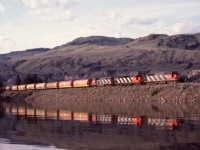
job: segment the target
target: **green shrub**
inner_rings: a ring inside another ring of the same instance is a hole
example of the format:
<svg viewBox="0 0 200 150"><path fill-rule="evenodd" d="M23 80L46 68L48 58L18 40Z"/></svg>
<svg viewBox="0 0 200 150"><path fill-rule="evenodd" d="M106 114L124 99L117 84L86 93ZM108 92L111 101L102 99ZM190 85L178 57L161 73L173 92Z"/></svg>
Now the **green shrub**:
<svg viewBox="0 0 200 150"><path fill-rule="evenodd" d="M30 96L34 93L30 92L29 91L28 96Z"/></svg>
<svg viewBox="0 0 200 150"><path fill-rule="evenodd" d="M155 89L151 91L151 96L154 96L159 93L158 89Z"/></svg>
<svg viewBox="0 0 200 150"><path fill-rule="evenodd" d="M157 112L159 112L159 110L158 106L152 104L151 107L152 111Z"/></svg>

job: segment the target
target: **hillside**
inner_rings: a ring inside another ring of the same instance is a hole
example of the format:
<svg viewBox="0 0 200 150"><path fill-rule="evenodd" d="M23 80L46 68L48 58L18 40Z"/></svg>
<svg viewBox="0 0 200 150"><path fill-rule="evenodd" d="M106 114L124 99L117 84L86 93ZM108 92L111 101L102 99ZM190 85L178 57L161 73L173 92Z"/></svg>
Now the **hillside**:
<svg viewBox="0 0 200 150"><path fill-rule="evenodd" d="M137 73L137 71L146 71L150 70L157 71L166 71L177 70L181 72L186 72L200 69L200 33L195 34L189 34L168 36L163 34L154 34L136 39L124 38L117 38L98 36L79 38L60 46L58 46L52 49L42 49L34 50L36 49L20 52L13 52L8 54L0 55L0 66L1 70L0 74L0 78L11 84L18 73L23 76L29 73L39 74L39 76L44 77L44 75L48 76L49 80L59 80L75 78L102 77L106 77L112 75L116 76L125 75L132 75Z"/></svg>

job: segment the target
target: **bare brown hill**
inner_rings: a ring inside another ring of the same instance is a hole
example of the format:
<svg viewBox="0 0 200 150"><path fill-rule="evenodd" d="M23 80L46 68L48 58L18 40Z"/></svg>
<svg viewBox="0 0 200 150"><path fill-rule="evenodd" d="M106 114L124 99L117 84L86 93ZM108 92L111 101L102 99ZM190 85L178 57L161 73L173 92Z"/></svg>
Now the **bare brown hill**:
<svg viewBox="0 0 200 150"><path fill-rule="evenodd" d="M152 34L148 36L136 39L124 38L116 38L97 36L76 39L73 41L49 50L50 49L32 50L12 53L0 55L0 65L1 71L0 78L11 84L17 74L23 76L30 73L39 74L39 76L44 77L44 74L48 76L49 80L59 80L75 78L104 77L112 75L116 76L125 75L131 75L137 73L137 71L149 70L162 71L166 71L177 70L183 72L200 69L200 33L195 34L175 35L171 36L160 34Z"/></svg>
<svg viewBox="0 0 200 150"><path fill-rule="evenodd" d="M64 47L71 46L80 45L89 44L93 45L106 46L114 46L123 45L131 42L135 39L127 38L116 38L101 36L92 36L88 37L81 37L76 39L61 46L59 46L53 49L63 48Z"/></svg>

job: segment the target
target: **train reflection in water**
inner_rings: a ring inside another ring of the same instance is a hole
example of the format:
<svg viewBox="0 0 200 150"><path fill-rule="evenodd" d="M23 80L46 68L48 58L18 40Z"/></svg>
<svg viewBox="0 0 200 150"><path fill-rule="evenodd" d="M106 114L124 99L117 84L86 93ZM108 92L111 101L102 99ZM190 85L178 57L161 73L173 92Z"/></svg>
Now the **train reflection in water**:
<svg viewBox="0 0 200 150"><path fill-rule="evenodd" d="M30 108L25 107L5 106L5 111L7 115L11 115L22 116L28 119L49 119L53 120L70 121L82 121L94 123L109 124L126 124L142 126L142 125L155 126L155 128L159 129L163 129L178 130L181 125L184 122L180 119L172 118L150 118L146 116L138 116L118 115L102 115L76 111L66 110L46 110Z"/></svg>
<svg viewBox="0 0 200 150"><path fill-rule="evenodd" d="M120 149L128 150L141 149L150 149L161 150L165 149L169 150L180 149L200 149L200 144L199 140L200 136L200 115L196 113L186 113L183 115L174 114L179 117L172 117L168 118L162 117L158 117L126 115L116 115L88 113L78 111L64 110L44 110L39 108L35 109L22 106L17 106L13 104L4 103L0 105L0 139L8 139L10 143L22 143L23 145L28 144L47 147L52 145L59 148L78 150L84 150L88 149L92 150L113 149L119 150ZM0 141L0 147L3 142ZM178 118L182 116L182 120Z"/></svg>

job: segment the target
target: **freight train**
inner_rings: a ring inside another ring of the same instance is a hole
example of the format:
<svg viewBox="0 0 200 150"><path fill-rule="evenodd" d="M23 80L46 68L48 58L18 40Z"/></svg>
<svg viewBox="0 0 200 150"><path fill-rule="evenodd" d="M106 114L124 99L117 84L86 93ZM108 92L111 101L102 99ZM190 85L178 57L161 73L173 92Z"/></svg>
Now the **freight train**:
<svg viewBox="0 0 200 150"><path fill-rule="evenodd" d="M126 85L142 84L157 83L163 83L176 82L180 81L181 76L180 75L178 72L174 71L169 73L163 74L147 74L147 75L143 77L142 75L131 76L117 77L102 78L94 79L84 79L76 80L60 81L56 82L40 83L19 85L7 86L3 88L3 90L10 91L17 91L32 90L36 90L55 89L71 88L86 87L103 86L107 86Z"/></svg>

